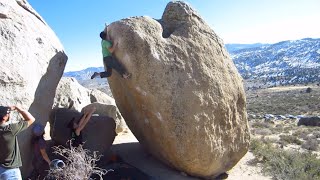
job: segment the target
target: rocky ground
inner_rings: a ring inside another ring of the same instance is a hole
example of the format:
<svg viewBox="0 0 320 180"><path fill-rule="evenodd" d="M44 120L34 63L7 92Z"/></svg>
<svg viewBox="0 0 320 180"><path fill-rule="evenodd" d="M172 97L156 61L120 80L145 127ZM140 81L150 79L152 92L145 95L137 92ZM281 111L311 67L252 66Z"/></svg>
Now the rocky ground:
<svg viewBox="0 0 320 180"><path fill-rule="evenodd" d="M166 179L175 180L194 180L199 179L193 177L187 176L185 173L176 171L166 166L160 162L153 158L145 152L144 152L139 143L132 133L128 129L126 132L118 134L112 146L112 150L120 155L126 161L142 170L156 179L162 180ZM262 175L261 170L261 165L253 164L254 155L249 151L239 162L234 168L227 173L229 177L226 179L235 180L243 179L250 180L265 180L272 178L267 176Z"/></svg>
<svg viewBox="0 0 320 180"><path fill-rule="evenodd" d="M319 127L313 127L297 126L298 119L295 118L300 115L309 116L314 116L319 115L319 107L320 87L316 85L302 86L298 86L276 87L264 89L260 89L247 91L248 113L257 115L256 118L249 117L249 123L251 134L251 138L260 141L272 143L276 147L286 151L312 152L319 155L320 131ZM159 179L197 179L186 176L184 173L175 171L165 166L146 154L141 148L138 142L131 132L129 130L118 135L115 139L113 149L120 154L128 161L145 172ZM235 167L228 172L228 179L235 180L241 179L254 180L272 179L272 177L266 175L262 171L262 165L256 158L253 153L249 151L239 162ZM291 119L286 117L282 119L278 119L276 115L289 115L295 116ZM266 121L263 117L264 114L275 114L274 118L270 118ZM311 92L306 92L308 87L312 88Z"/></svg>
<svg viewBox="0 0 320 180"><path fill-rule="evenodd" d="M249 117L249 123L251 134L251 139L266 143L270 143L275 147L282 150L287 151L309 152L316 154L320 157L320 127L315 127L297 126L298 119L297 115L314 116L319 115L319 101L320 89L318 86L292 86L290 87L278 87L266 89L251 90L247 92ZM164 179L177 180L193 180L198 179L187 175L183 172L179 172L166 166L154 158L142 149L138 141L128 128L116 136L115 140L110 150L118 154L127 162L153 177L160 180ZM234 180L242 179L251 180L256 180L273 179L272 177L265 174L263 169L263 165L253 153L254 152L250 150L238 163L234 168L229 171L227 179ZM287 115L291 114L296 118L288 118L278 119L276 115ZM275 114L274 118L264 118L263 114ZM305 92L308 87L311 87L312 91L309 93ZM49 135L46 139L50 139ZM284 109L282 106L286 106Z"/></svg>
<svg viewBox="0 0 320 180"><path fill-rule="evenodd" d="M316 154L320 157L320 127L315 127L297 126L297 120L283 120L281 121L277 120L265 121L261 119L250 120L249 124L251 132L251 138L263 142L268 142L278 149L286 151L305 152L309 152ZM149 155L145 152L143 150L139 143L129 129L124 132L117 135L112 147L112 150L117 153L128 162L157 179L189 180L198 179L188 176L182 172L178 172L166 166ZM265 174L262 167L263 165L250 150L238 163L234 168L227 172L228 176L227 179L234 180L242 179L251 180L263 180L272 179L272 177Z"/></svg>
<svg viewBox="0 0 320 180"><path fill-rule="evenodd" d="M289 120L283 121L270 121L266 122L260 119L249 121L250 128L252 135L252 139L257 139L263 141L267 141L284 150L291 150L303 152L309 151L308 148L313 149L313 153L319 154L320 129L317 127L296 126L296 121ZM112 152L119 154L125 161L150 175L157 180L167 179L174 180L194 180L199 179L185 175L185 173L174 170L163 164L145 152L131 131L128 129L117 135L111 148ZM270 180L273 178L263 173L262 165L250 150L238 163L234 168L227 172L228 176L226 179L235 180L241 179L252 180ZM310 142L310 141L319 142L315 144ZM46 138L50 140L50 137Z"/></svg>

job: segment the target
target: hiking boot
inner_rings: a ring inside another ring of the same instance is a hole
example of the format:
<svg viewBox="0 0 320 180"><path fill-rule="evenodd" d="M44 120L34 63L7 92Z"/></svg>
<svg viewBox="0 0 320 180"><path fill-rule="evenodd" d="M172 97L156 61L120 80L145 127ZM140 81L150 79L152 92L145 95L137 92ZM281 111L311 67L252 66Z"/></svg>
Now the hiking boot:
<svg viewBox="0 0 320 180"><path fill-rule="evenodd" d="M228 174L225 172L221 174L217 177L215 179L219 180L223 180L228 178Z"/></svg>
<svg viewBox="0 0 320 180"><path fill-rule="evenodd" d="M74 105L74 101L72 99L68 107L68 109L71 109Z"/></svg>
<svg viewBox="0 0 320 180"><path fill-rule="evenodd" d="M99 75L100 75L100 73L94 72L94 73L91 77L91 79L93 79Z"/></svg>
<svg viewBox="0 0 320 180"><path fill-rule="evenodd" d="M126 73L121 76L125 79L127 79L131 78L131 73Z"/></svg>

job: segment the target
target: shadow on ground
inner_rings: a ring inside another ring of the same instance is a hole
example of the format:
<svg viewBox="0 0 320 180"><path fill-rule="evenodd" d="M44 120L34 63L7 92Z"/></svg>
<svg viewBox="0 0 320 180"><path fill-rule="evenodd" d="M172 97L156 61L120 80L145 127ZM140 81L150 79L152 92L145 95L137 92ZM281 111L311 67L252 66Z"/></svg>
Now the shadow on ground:
<svg viewBox="0 0 320 180"><path fill-rule="evenodd" d="M143 149L141 145L137 142L132 142L134 143L128 143L116 144L112 145L111 150L112 152L117 154L118 155L127 163L139 169L143 172L147 174L152 177L153 180L164 180L168 179L173 180L196 180L199 178L188 177L190 176L185 175L185 173L179 172L167 166L158 160L153 157L145 151Z"/></svg>

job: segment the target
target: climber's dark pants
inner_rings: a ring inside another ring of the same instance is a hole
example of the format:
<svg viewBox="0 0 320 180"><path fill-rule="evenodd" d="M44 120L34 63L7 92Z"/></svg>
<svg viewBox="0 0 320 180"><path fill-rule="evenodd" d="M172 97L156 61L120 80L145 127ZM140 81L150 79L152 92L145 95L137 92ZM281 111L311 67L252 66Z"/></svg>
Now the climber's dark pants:
<svg viewBox="0 0 320 180"><path fill-rule="evenodd" d="M110 77L112 74L112 69L114 69L122 76L126 71L122 64L118 63L120 62L115 59L115 58L111 56L108 56L103 58L103 62L105 66L105 67L107 70L103 72L100 72L100 76L101 78Z"/></svg>

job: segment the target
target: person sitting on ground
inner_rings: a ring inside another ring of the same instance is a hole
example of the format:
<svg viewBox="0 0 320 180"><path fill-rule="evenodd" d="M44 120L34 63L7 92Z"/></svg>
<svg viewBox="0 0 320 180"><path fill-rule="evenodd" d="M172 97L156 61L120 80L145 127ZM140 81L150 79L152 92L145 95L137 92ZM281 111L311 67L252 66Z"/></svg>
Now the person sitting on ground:
<svg viewBox="0 0 320 180"><path fill-rule="evenodd" d="M32 133L33 133L32 142L34 152L34 156L32 162L34 169L31 175L32 178L40 179L44 179L47 174L47 172L45 171L49 170L50 160L46 151L46 142L44 139L44 134L45 134L44 130L44 126L38 123L37 123L33 126Z"/></svg>
<svg viewBox="0 0 320 180"><path fill-rule="evenodd" d="M20 108L16 106L4 107L6 106L0 106L0 142L1 146L0 151L0 179L15 179L20 180L22 179L20 169L19 169L22 165L21 157L18 142L17 135L22 131L26 129L35 121L35 118L27 111ZM11 117L10 112L16 110L23 116L24 121L12 122L11 124L9 121Z"/></svg>
<svg viewBox="0 0 320 180"><path fill-rule="evenodd" d="M84 128L90 119L93 113L94 113L96 109L97 108L93 107L92 108L84 110L84 114L81 117L79 121L76 121L76 119L74 116L72 119L68 124L68 128L70 128L71 132L71 146L74 147L78 147L78 146L83 144L82 134L81 132Z"/></svg>
<svg viewBox="0 0 320 180"><path fill-rule="evenodd" d="M108 40L107 39L107 29L105 33L103 30L100 34L101 40L102 38L101 44L102 48L103 62L107 69L107 71L101 72L94 72L94 73L91 77L91 79L93 79L98 76L102 77L100 78L110 77L112 74L112 69L115 69L122 77L126 79L130 78L131 74L127 72L126 71L122 64L112 56L112 54L115 50L117 47L117 42L116 44L112 44L112 42Z"/></svg>

